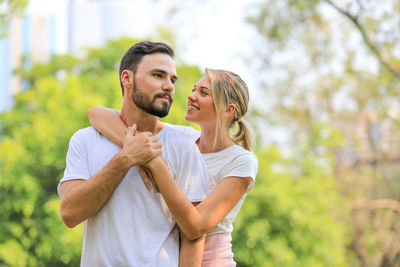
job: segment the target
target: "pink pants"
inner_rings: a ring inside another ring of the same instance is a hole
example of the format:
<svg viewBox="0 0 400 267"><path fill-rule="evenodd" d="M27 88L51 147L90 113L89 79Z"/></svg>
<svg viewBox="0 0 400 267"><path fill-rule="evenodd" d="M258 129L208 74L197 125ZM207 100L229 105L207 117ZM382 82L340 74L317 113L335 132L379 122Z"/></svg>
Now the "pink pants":
<svg viewBox="0 0 400 267"><path fill-rule="evenodd" d="M206 237L202 265L202 267L233 267L237 265L233 259L233 255L231 242L232 238L231 237L231 233L221 233L217 234L213 234Z"/></svg>

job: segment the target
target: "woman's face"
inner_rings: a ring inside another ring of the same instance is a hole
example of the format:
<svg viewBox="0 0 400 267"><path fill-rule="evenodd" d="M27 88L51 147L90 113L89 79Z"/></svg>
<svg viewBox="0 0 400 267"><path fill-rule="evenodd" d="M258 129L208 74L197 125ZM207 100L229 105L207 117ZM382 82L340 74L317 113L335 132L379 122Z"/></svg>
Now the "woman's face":
<svg viewBox="0 0 400 267"><path fill-rule="evenodd" d="M188 121L198 124L211 123L215 123L216 119L216 112L212 96L210 81L207 75L204 75L194 86L191 93L188 97L188 103L187 112L185 118Z"/></svg>

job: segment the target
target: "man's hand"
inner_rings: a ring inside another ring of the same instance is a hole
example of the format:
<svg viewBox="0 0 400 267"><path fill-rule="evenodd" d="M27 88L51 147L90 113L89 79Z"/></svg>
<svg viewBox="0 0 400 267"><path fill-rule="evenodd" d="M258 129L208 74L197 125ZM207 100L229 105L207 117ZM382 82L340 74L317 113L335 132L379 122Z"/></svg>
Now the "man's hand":
<svg viewBox="0 0 400 267"><path fill-rule="evenodd" d="M148 163L147 162L156 157L162 154L161 143L158 142L158 137L149 132L137 133L135 124L131 127L129 127L125 136L122 149L119 153L128 160L129 165L132 166Z"/></svg>

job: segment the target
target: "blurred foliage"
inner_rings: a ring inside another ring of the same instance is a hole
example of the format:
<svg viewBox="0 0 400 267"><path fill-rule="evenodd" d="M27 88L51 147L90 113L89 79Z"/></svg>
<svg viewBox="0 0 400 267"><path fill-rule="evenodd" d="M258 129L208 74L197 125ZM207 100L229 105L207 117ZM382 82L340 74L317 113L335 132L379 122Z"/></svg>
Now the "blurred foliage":
<svg viewBox="0 0 400 267"><path fill-rule="evenodd" d="M108 41L104 47L88 49L85 58L77 58L67 55L53 57L51 62L22 69L17 72L26 83L26 90L16 95L14 108L0 115L2 134L0 146L0 218L2 225L0 232L0 265L13 266L79 266L82 235L82 225L72 230L65 228L59 217L59 198L56 192L56 187L65 167L65 157L70 136L78 129L89 125L86 115L87 109L96 104L119 109L122 100L117 71L118 63L123 52L138 40L124 38ZM234 247L237 262L243 266L275 265L288 266L338 266L345 261L346 227L337 219L343 217L344 209L330 174L326 170L330 159L316 163L310 148L303 148L311 155L299 158L284 158L276 147L259 147L257 152L260 162L260 169L255 189L250 193L237 224L237 229L234 235ZM171 123L185 124L184 119L187 96L202 72L198 67L179 62L177 69L179 77L176 87L175 102L165 120ZM315 140L330 143L329 137L337 138L327 125L319 125L315 130ZM321 135L328 130L329 134ZM300 253L302 258L295 257Z"/></svg>
<svg viewBox="0 0 400 267"><path fill-rule="evenodd" d="M0 222L0 266L79 266L83 225L71 230L64 226L59 216L59 198L56 191L58 182L63 174L69 138L78 128L88 127L87 110L95 104L119 109L123 101L118 76L118 68L119 61L125 51L138 40L126 38L108 41L104 47L88 49L85 58L75 58L68 55L56 56L47 64L37 64L17 72L26 83L26 90L16 95L13 109L0 115L1 134L0 153ZM176 86L176 103L166 120L175 123L184 124L184 108L186 104L186 97L196 80L202 75L197 67L182 64L178 65L179 81Z"/></svg>
<svg viewBox="0 0 400 267"><path fill-rule="evenodd" d="M305 156L315 168L307 174L292 175L293 183L297 188L302 188L302 183L308 184L308 179L316 182L314 174L319 167L328 172L328 177L334 178L338 191L346 199L344 207L349 208L340 219L352 228L346 256L350 266L400 266L400 224L398 219L400 208L400 56L400 4L398 0L380 1L289 0L279 1L258 1L248 16L248 21L259 33L258 42L254 42L253 66L257 66L257 72L265 74L260 82L263 89L263 96L269 101L253 110L253 115L270 128L278 127L285 137L284 142L278 144L279 149L297 160ZM344 258L336 257L325 264L308 262L307 258L293 243L291 235L282 238L280 246L297 252L287 255L288 259L280 265L275 261L276 266L326 266L337 265ZM272 172L267 179L278 179L285 183L287 175L277 177ZM277 182L267 181L265 185L265 196L271 194L268 188ZM259 205L250 195L246 205ZM267 260L272 262L280 257L270 254ZM265 247L266 254L272 253L267 243ZM303 207L300 198L294 207ZM307 190L314 192L312 182ZM301 168L303 162L297 161L296 166ZM324 246L322 241L315 249L319 249ZM298 259L289 264L291 256ZM255 192L263 186L257 184ZM308 222L312 223L314 217L310 216ZM336 254L340 251L332 248ZM303 229L302 234L308 232Z"/></svg>
<svg viewBox="0 0 400 267"><path fill-rule="evenodd" d="M0 0L0 38L7 36L8 31L7 27L8 23L12 16L15 16L22 15L23 11L24 11L28 4L29 0Z"/></svg>
<svg viewBox="0 0 400 267"><path fill-rule="evenodd" d="M349 235L351 231L350 224L350 208L345 198L340 195L333 175L331 159L314 151L315 147L314 143L325 144L328 148L342 137L333 131L330 135L321 134L330 127L325 125L313 129L314 140L309 144L304 144L302 157L287 156L283 155L280 148L274 145L259 147L256 153L259 160L259 170L254 188L249 194L235 223L235 228L233 234L233 249L238 266L351 266L354 259L346 250L350 243Z"/></svg>
<svg viewBox="0 0 400 267"><path fill-rule="evenodd" d="M400 197L400 134L399 79L397 73L399 66L399 3L395 1L340 1L340 6L329 0L271 1L261 1L251 12L247 20L259 31L259 40L254 40L254 63L248 67L259 66L264 103L257 103L247 117L257 130L258 144L256 151L259 161L259 171L254 189L250 192L235 223L233 235L233 248L238 266L395 266L400 251L399 216L391 206L373 201L391 199L395 205ZM89 125L86 115L87 108L97 105L119 108L122 100L117 73L117 66L123 52L138 40L124 38L110 41L102 48L88 48L85 58L77 58L67 55L53 57L50 63L28 67L17 72L25 80L26 90L16 96L14 109L0 115L1 132L0 151L0 266L79 266L82 235L82 226L72 230L65 228L59 217L59 198L56 192L56 187L65 167L65 156L70 136L78 129ZM177 71L179 76L173 105L166 121L177 124L186 124L184 117L188 94L202 72L198 67L186 65L177 54ZM286 138L284 143L272 144L263 138L270 129L277 125ZM174 44L174 35L160 27L160 38Z"/></svg>

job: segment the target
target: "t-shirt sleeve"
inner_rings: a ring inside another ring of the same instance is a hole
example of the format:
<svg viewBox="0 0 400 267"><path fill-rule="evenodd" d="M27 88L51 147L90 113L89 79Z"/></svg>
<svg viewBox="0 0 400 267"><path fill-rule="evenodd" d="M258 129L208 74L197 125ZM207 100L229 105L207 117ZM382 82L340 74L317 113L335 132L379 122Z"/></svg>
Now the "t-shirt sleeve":
<svg viewBox="0 0 400 267"><path fill-rule="evenodd" d="M208 186L208 177L205 164L200 152L194 143L190 144L188 148L182 156L178 166L176 181L184 193L191 202L198 202L204 200L208 194L209 187Z"/></svg>
<svg viewBox="0 0 400 267"><path fill-rule="evenodd" d="M252 179L247 189L246 193L247 193L253 188L258 170L258 161L256 157L253 153L249 152L247 153L243 153L238 156L229 164L227 166L222 172L222 176L223 178L232 177L251 177Z"/></svg>
<svg viewBox="0 0 400 267"><path fill-rule="evenodd" d="M87 157L87 153L83 139L80 133L78 132L71 137L67 154L66 159L66 166L63 177L60 181L57 188L59 194L60 192L60 187L63 182L70 180L83 179L88 180L90 177L89 173Z"/></svg>

